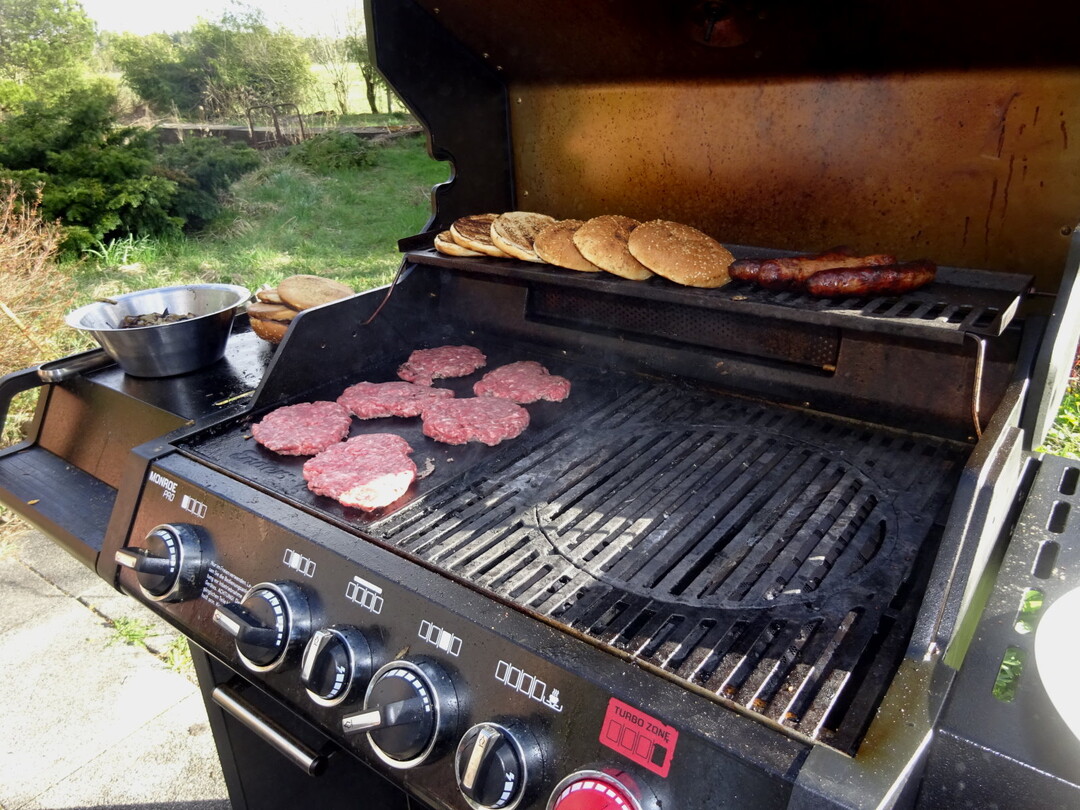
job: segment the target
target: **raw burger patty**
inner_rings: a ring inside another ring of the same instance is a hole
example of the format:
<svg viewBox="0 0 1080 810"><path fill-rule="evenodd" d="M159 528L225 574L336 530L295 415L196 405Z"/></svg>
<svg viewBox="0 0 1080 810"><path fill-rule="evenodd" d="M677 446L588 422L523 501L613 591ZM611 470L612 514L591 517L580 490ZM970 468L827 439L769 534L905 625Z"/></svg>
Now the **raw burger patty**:
<svg viewBox="0 0 1080 810"><path fill-rule="evenodd" d="M417 467L409 457L412 449L404 439L392 434L368 434L354 437L345 442L335 445L304 463L303 475L311 492L335 499L343 505L369 511L391 504L403 496L416 477Z"/></svg>
<svg viewBox="0 0 1080 810"><path fill-rule="evenodd" d="M434 379L457 377L465 376L486 365L486 356L477 348L470 346L444 346L439 348L415 350L406 363L399 367L398 375L401 379L422 385L431 385Z"/></svg>
<svg viewBox="0 0 1080 810"><path fill-rule="evenodd" d="M544 366L534 361L519 361L495 369L485 374L482 379L475 384L473 390L477 396L491 396L509 400L521 404L534 402L541 399L556 402L566 399L570 391L570 381L563 377L550 374Z"/></svg>
<svg viewBox="0 0 1080 810"><path fill-rule="evenodd" d="M427 404L422 414L424 435L441 442L457 445L476 440L492 447L503 440L519 436L529 424L529 414L524 408L508 400L494 397L478 397L455 399L438 399Z"/></svg>
<svg viewBox="0 0 1080 810"><path fill-rule="evenodd" d="M364 419L387 417L414 417L419 415L427 401L438 398L450 398L454 396L454 392L448 389L436 388L404 381L379 383L361 382L350 386L338 397L337 402L350 410L357 418Z"/></svg>
<svg viewBox="0 0 1080 810"><path fill-rule="evenodd" d="M252 434L256 441L271 450L283 455L314 455L339 442L348 435L352 419L348 410L338 403L329 401L317 401L278 408L268 414L258 423L252 426Z"/></svg>

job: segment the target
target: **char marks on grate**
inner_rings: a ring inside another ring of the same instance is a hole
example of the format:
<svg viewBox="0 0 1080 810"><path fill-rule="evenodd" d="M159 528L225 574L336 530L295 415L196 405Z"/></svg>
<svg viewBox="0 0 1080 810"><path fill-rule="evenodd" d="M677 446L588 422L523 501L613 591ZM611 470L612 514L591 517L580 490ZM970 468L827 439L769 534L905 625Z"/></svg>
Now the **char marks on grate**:
<svg viewBox="0 0 1080 810"><path fill-rule="evenodd" d="M466 485L437 490L378 524L375 536L409 554L656 667L673 677L802 735L851 751L866 718L837 716L850 701L852 673L867 669L897 611L895 598L905 586L935 513L953 484L959 456L956 446L937 440L887 432L748 401L710 396L676 386L641 384L575 426L472 472Z"/></svg>

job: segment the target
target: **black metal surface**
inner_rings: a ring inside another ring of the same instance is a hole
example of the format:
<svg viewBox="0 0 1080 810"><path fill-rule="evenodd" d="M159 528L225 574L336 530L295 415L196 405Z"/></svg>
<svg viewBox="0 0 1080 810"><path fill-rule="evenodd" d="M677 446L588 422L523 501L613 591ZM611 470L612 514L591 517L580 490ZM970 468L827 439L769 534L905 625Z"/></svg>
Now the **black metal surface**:
<svg viewBox="0 0 1080 810"><path fill-rule="evenodd" d="M41 447L28 447L3 457L0 467L0 501L59 541L74 556L89 567L93 567L104 540L107 524L116 499L116 490Z"/></svg>
<svg viewBox="0 0 1080 810"><path fill-rule="evenodd" d="M363 796L368 806L388 810L424 810L424 806L410 798L374 771L357 762L317 731L299 719L294 712L278 703L192 644L191 652L209 721L214 737L233 810L259 810L270 807L318 807L324 810L343 810L357 807L357 796ZM317 776L308 775L221 709L210 697L214 686L226 684L243 690L244 697L275 722L328 757L329 768Z"/></svg>
<svg viewBox="0 0 1080 810"><path fill-rule="evenodd" d="M365 535L644 663L678 681L789 730L851 751L876 701L853 694L860 689L879 695L887 683L889 667L860 681L876 656L898 654L890 635L907 632L896 620L915 561L951 488L967 447L718 395L705 389L640 379L548 357L543 362L575 383L568 401L528 406L534 422L522 437L495 447L441 445L421 436L419 419L355 421L353 432L393 431L411 443L424 476L400 504L369 516L308 492L300 474L304 459L279 457L251 441L248 419L221 425L182 444L185 453L311 512ZM501 351L479 342L494 364L506 359ZM337 396L337 389L312 392L311 398ZM454 383L464 393L476 377ZM392 368L369 379L393 379Z"/></svg>
<svg viewBox="0 0 1080 810"><path fill-rule="evenodd" d="M511 210L515 197L510 143L508 101L503 76L456 40L426 11L412 3L395 0L365 0L365 18L372 52L378 69L425 127L428 134L431 156L452 166L453 180L435 187L433 192L435 224L444 229L457 217L486 210Z"/></svg>
<svg viewBox="0 0 1080 810"><path fill-rule="evenodd" d="M749 316L776 318L797 318L801 323L962 344L967 334L991 337L1000 335L1012 319L1032 280L1031 276L945 267L939 268L936 280L926 287L900 296L868 298L819 299L805 294L769 291L748 282L732 282L718 289L703 290L685 287L657 277L638 283L603 273L584 273L509 259L451 257L428 250L408 252L407 258L414 262L503 278L548 282L590 291L592 295L629 296L716 311L736 312ZM735 256L791 255L782 252L733 246Z"/></svg>
<svg viewBox="0 0 1080 810"><path fill-rule="evenodd" d="M961 668L932 747L919 805L926 807L1080 807L1080 744L1052 705L1042 685L1033 652L1037 620L1055 600L1075 587L1080 569L1080 461L1044 455L1041 460L974 639ZM1024 661L1011 700L1004 691L995 696L995 682L1008 649L1018 650ZM1042 594L1042 609L1023 622L1019 608L1028 589Z"/></svg>

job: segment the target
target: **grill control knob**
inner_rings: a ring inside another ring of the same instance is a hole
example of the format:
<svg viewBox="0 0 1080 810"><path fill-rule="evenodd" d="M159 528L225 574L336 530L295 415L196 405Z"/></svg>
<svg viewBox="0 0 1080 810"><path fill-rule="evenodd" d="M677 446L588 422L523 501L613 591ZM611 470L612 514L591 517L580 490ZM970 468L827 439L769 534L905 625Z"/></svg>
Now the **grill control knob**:
<svg viewBox="0 0 1080 810"><path fill-rule="evenodd" d="M129 546L116 551L115 560L119 565L135 571L140 590L148 598L155 601L174 602L190 598L198 593L205 568L203 563L201 538L195 526L184 524L162 524L151 530L139 546Z"/></svg>
<svg viewBox="0 0 1080 810"><path fill-rule="evenodd" d="M473 726L461 738L455 755L455 770L459 788L470 805L478 810L494 810L498 808L514 808L520 803L531 776L540 770L540 751L532 735L523 728L487 722Z"/></svg>
<svg viewBox="0 0 1080 810"><path fill-rule="evenodd" d="M347 699L355 682L367 680L371 672L372 660L370 648L364 636L355 628L344 626L335 626L314 632L305 647L301 660L300 679L311 699L319 705L334 706Z"/></svg>
<svg viewBox="0 0 1080 810"><path fill-rule="evenodd" d="M409 769L424 762L456 726L458 713L457 695L450 677L437 665L428 661L398 660L385 665L376 672L365 694L364 711L343 718L343 730L346 735L365 732L375 754L386 764L399 769Z"/></svg>
<svg viewBox="0 0 1080 810"><path fill-rule="evenodd" d="M583 770L570 775L556 786L547 804L547 810L656 810L659 806L654 797L630 778L628 774L618 771L591 771Z"/></svg>
<svg viewBox="0 0 1080 810"><path fill-rule="evenodd" d="M240 603L233 603L217 607L212 620L234 638L236 650L243 664L253 671L265 672L277 668L295 647L306 639L310 628L310 615L306 598L300 587L291 582L277 583L260 583L251 588Z"/></svg>

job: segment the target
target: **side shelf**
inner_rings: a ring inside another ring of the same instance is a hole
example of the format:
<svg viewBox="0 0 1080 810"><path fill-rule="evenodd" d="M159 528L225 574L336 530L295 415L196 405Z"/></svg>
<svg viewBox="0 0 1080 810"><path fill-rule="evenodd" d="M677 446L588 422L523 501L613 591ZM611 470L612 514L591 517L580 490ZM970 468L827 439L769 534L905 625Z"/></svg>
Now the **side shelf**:
<svg viewBox="0 0 1080 810"><path fill-rule="evenodd" d="M0 501L64 545L69 552L88 567L93 568L104 541L106 530L117 494L114 488L39 446L16 448L1 456L3 461L0 465Z"/></svg>

